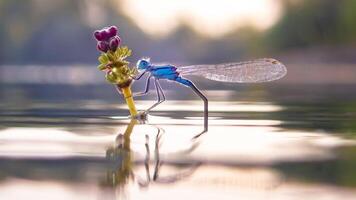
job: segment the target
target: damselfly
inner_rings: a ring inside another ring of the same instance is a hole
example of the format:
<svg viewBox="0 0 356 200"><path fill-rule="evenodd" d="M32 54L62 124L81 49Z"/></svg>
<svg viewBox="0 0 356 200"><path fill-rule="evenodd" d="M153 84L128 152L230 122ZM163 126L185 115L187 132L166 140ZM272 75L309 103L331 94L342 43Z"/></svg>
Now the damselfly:
<svg viewBox="0 0 356 200"><path fill-rule="evenodd" d="M162 88L160 84L159 80L165 80L174 81L190 88L204 101L204 129L202 133L206 132L208 129L208 100L202 92L195 86L193 82L183 77L186 75L193 75L202 76L210 80L226 82L247 83L256 83L273 81L281 78L286 75L287 71L286 67L280 62L271 58L265 58L251 61L231 63L208 65L194 65L177 67L169 64L160 65L152 64L149 58L143 58L137 62L137 68L141 73L134 78L138 80L143 77L144 74L149 74L144 91L134 94L134 96L141 96L147 94L149 91L150 80L153 79L157 95L157 102L147 109L146 112L148 112L166 99Z"/></svg>

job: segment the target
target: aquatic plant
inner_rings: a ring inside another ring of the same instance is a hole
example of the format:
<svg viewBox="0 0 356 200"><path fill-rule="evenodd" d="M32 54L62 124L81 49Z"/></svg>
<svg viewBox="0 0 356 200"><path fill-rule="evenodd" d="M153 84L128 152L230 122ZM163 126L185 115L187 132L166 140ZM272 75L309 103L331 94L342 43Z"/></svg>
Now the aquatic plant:
<svg viewBox="0 0 356 200"><path fill-rule="evenodd" d="M136 67L129 67L129 62L125 59L130 56L131 56L132 52L127 46L121 46L121 39L118 34L118 28L115 26L110 26L94 32L94 36L97 41L97 48L101 53L98 59L100 63L98 66L98 69L105 72L105 77L108 82L115 85L116 89L123 95L129 108L131 116L133 117L137 115L137 111L132 97L131 86L133 79L136 75L137 71Z"/></svg>

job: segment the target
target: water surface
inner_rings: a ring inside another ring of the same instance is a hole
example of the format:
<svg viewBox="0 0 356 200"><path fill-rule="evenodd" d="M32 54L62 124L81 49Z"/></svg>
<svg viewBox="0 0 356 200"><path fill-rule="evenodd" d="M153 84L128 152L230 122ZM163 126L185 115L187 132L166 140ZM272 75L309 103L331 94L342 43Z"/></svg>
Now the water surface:
<svg viewBox="0 0 356 200"><path fill-rule="evenodd" d="M167 93L170 100L161 105L149 115L147 121L138 123L127 118L128 113L121 99L115 94L108 94L102 91L113 89L100 86L80 86L64 89L57 86L44 87L7 85L1 87L0 120L0 199L185 199L356 199L356 158L356 124L354 120L356 115L356 98L350 91L352 85L330 86L326 88L318 85L282 86L268 85L263 87L255 86L236 88L226 85L224 90L209 88L203 89L210 100L209 132L196 139L191 139L202 130L202 103L193 96L188 90L182 89L182 96L178 96L171 89ZM153 102L141 99L137 101L139 108L144 109Z"/></svg>

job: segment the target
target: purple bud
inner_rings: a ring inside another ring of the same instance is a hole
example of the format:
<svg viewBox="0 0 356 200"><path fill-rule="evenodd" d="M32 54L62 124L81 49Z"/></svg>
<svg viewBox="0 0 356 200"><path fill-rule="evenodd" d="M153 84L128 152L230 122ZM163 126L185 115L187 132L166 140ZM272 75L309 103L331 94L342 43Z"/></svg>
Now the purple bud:
<svg viewBox="0 0 356 200"><path fill-rule="evenodd" d="M94 32L94 35L95 39L99 41L103 41L103 37L101 33L101 31L97 30Z"/></svg>
<svg viewBox="0 0 356 200"><path fill-rule="evenodd" d="M116 36L111 39L109 44L110 50L115 51L116 51L117 48L120 44L121 40L119 36Z"/></svg>
<svg viewBox="0 0 356 200"><path fill-rule="evenodd" d="M104 29L99 32L101 33L103 40L101 41L107 41L108 43L108 41L111 37L107 29Z"/></svg>
<svg viewBox="0 0 356 200"><path fill-rule="evenodd" d="M103 52L106 53L108 51L109 47L108 43L104 41L99 41L97 44L97 48L98 50Z"/></svg>
<svg viewBox="0 0 356 200"><path fill-rule="evenodd" d="M111 27L107 28L107 31L109 35L109 37L113 37L117 35L118 31L118 28L115 26L109 26Z"/></svg>

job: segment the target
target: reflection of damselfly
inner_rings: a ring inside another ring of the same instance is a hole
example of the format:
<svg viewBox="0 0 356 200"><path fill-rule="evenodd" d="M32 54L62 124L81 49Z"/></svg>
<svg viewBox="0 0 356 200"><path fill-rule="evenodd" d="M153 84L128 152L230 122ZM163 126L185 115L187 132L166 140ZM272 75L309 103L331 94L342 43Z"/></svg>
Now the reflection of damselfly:
<svg viewBox="0 0 356 200"><path fill-rule="evenodd" d="M204 129L202 133L206 132L208 128L208 100L196 86L189 80L182 77L182 75L195 75L202 76L208 79L225 82L250 83L268 82L279 79L286 75L287 70L285 66L275 59L267 58L244 62L209 65L196 65L177 67L169 64L159 65L152 64L149 58L145 58L137 61L137 68L142 72L134 79L139 80L144 74L148 73L149 75L146 82L146 86L144 91L139 93L134 94L134 96L141 96L147 94L149 91L149 86L151 78L153 78L157 94L158 101L145 111L148 112L166 99L161 86L158 80L163 79L177 82L191 88L204 102Z"/></svg>
<svg viewBox="0 0 356 200"><path fill-rule="evenodd" d="M134 168L137 168L141 163L133 158L133 151L131 148L131 135L135 126L140 122L136 119L132 119L123 134L118 134L116 139L115 146L108 148L106 152L106 158L108 162L107 176L106 185L117 187L120 189L125 187L130 180L137 182L140 187L147 187L152 183L173 183L190 176L200 166L200 162L190 162L184 165L180 162L181 169L176 173L168 175L160 175L160 170L163 165L163 162L160 158L161 154L159 150L161 145L161 138L165 131L161 128L154 126L158 132L153 133L154 138L153 161L151 157L150 138L148 134L145 135L145 158L143 162L145 169L146 176L142 177L134 172ZM189 154L199 146L199 140L191 140L191 145L173 153L169 153L168 157L183 156ZM151 173L151 164L152 160L154 164L153 173Z"/></svg>

